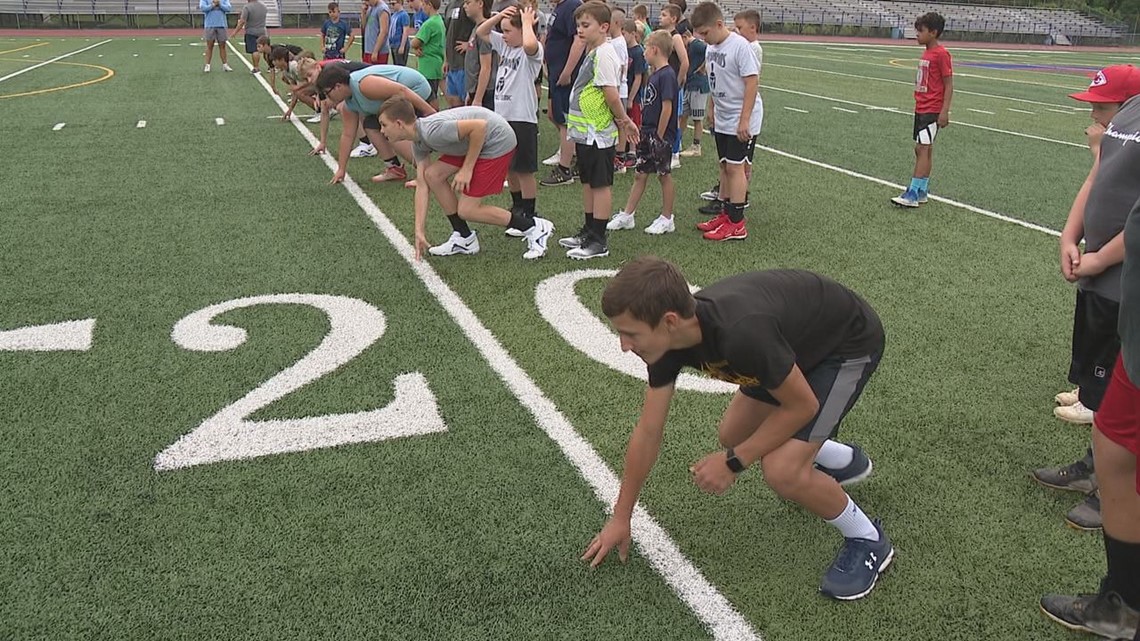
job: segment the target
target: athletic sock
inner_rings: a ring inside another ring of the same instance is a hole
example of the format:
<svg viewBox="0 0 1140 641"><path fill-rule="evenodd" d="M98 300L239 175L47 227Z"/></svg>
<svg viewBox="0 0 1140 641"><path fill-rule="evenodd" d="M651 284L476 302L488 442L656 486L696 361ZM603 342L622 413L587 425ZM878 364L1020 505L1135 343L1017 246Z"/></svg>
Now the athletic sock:
<svg viewBox="0 0 1140 641"><path fill-rule="evenodd" d="M384 159L385 165L393 167L401 167L401 162L398 156L392 156L394 157Z"/></svg>
<svg viewBox="0 0 1140 641"><path fill-rule="evenodd" d="M583 228L586 230L591 230L593 227L593 214L590 212L584 212L584 224Z"/></svg>
<svg viewBox="0 0 1140 641"><path fill-rule="evenodd" d="M822 445L814 460L815 463L827 468L840 470L850 465L853 459L854 450L848 445L832 440L826 440Z"/></svg>
<svg viewBox="0 0 1140 641"><path fill-rule="evenodd" d="M536 214L536 198L521 198L521 202L524 212L533 218Z"/></svg>
<svg viewBox="0 0 1140 641"><path fill-rule="evenodd" d="M522 191L511 191L511 209L516 209L522 206Z"/></svg>
<svg viewBox="0 0 1140 641"><path fill-rule="evenodd" d="M1104 540L1107 564L1107 588L1116 591L1127 605L1135 609L1140 609L1140 583L1137 579L1140 575L1140 543L1128 543L1114 538L1105 531Z"/></svg>
<svg viewBox="0 0 1140 641"><path fill-rule="evenodd" d="M920 179L916 177L912 177L909 187L908 186L908 191L919 192Z"/></svg>
<svg viewBox="0 0 1140 641"><path fill-rule="evenodd" d="M457 213L448 215L447 217L455 232L459 233L461 236L465 238L469 237L472 233L467 223Z"/></svg>
<svg viewBox="0 0 1140 641"><path fill-rule="evenodd" d="M848 496L847 505L838 517L825 521L829 524L837 528L845 538L852 538L867 539L873 541L879 541L879 534L874 525L853 500Z"/></svg>
<svg viewBox="0 0 1140 641"><path fill-rule="evenodd" d="M534 226L535 222L533 217L518 209L512 209L510 213L510 220L508 224L508 227L522 231L530 230Z"/></svg>
<svg viewBox="0 0 1140 641"><path fill-rule="evenodd" d="M370 145L371 143L367 136L362 136L358 141L362 144L368 144Z"/></svg>
<svg viewBox="0 0 1140 641"><path fill-rule="evenodd" d="M919 178L915 179L917 186L919 192L924 193L928 191L929 177Z"/></svg>
<svg viewBox="0 0 1140 641"><path fill-rule="evenodd" d="M726 206L726 211L732 223L739 223L743 221L745 204L743 203L728 203Z"/></svg>
<svg viewBox="0 0 1140 641"><path fill-rule="evenodd" d="M597 219L590 215L589 223L588 224L591 231L595 237L604 243L606 239L606 225L608 221L603 219Z"/></svg>

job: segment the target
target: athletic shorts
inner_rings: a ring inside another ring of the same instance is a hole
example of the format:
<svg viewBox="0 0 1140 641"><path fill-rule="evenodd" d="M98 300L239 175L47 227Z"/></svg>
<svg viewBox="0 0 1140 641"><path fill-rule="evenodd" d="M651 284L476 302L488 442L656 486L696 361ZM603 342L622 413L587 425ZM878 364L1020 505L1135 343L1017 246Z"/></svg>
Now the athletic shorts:
<svg viewBox="0 0 1140 641"><path fill-rule="evenodd" d="M446 73L446 95L462 98L466 98L467 94L466 87L466 79L465 70L451 70Z"/></svg>
<svg viewBox="0 0 1140 641"><path fill-rule="evenodd" d="M671 173L672 148L672 141L666 141L658 137L655 131L642 131L636 149L637 159L636 172L643 174L657 174L663 176Z"/></svg>
<svg viewBox="0 0 1140 641"><path fill-rule="evenodd" d="M604 188L613 186L614 168L614 159L616 155L616 148L612 146L602 149L593 144L587 145L576 143L575 147L577 157L579 178L582 183L592 188Z"/></svg>
<svg viewBox="0 0 1140 641"><path fill-rule="evenodd" d="M818 443L835 437L841 422L857 401L870 377L877 368L882 354L881 350L875 354L846 360L837 358L825 360L812 369L803 373L818 400L819 408L815 417L792 437L797 440ZM741 387L740 392L751 399L779 407L780 403L763 387Z"/></svg>
<svg viewBox="0 0 1140 641"><path fill-rule="evenodd" d="M378 54L374 59L370 52L366 52L362 54L362 60L366 65L388 64L389 55L387 52Z"/></svg>
<svg viewBox="0 0 1140 641"><path fill-rule="evenodd" d="M914 113L913 139L917 144L928 145L932 145L938 132L938 114L930 113Z"/></svg>
<svg viewBox="0 0 1140 641"><path fill-rule="evenodd" d="M642 120L642 107L640 101L634 100L629 111L629 116L634 124L640 129Z"/></svg>
<svg viewBox="0 0 1140 641"><path fill-rule="evenodd" d="M485 90L483 100L481 105L474 105L474 93L466 94L465 99L465 106L482 106L487 109L494 111L495 107L493 88L489 87L488 90Z"/></svg>
<svg viewBox="0 0 1140 641"><path fill-rule="evenodd" d="M549 104L555 124L563 127L566 123L566 116L569 111L572 86L561 86L551 85L549 89Z"/></svg>
<svg viewBox="0 0 1140 641"><path fill-rule="evenodd" d="M381 131L382 129L381 125L378 119L378 114L368 114L363 117L362 127L366 130Z"/></svg>
<svg viewBox="0 0 1140 641"><path fill-rule="evenodd" d="M207 42L215 42L221 44L227 43L228 38L227 29L223 27L218 27L216 28L206 28L204 31L204 40Z"/></svg>
<svg viewBox="0 0 1140 641"><path fill-rule="evenodd" d="M393 50L391 54L392 58L392 64L400 66L407 66L407 53L398 53Z"/></svg>
<svg viewBox="0 0 1140 641"><path fill-rule="evenodd" d="M257 41L260 36L246 33L244 36L244 41L245 51L248 55L257 52Z"/></svg>
<svg viewBox="0 0 1140 641"><path fill-rule="evenodd" d="M1112 441L1140 458L1140 390L1130 381L1123 365L1123 357L1119 356L1116 360L1108 387L1101 406L1094 419L1095 428ZM1137 471L1137 491L1140 492L1140 467Z"/></svg>
<svg viewBox="0 0 1140 641"><path fill-rule="evenodd" d="M754 135L748 142L741 142L736 135L732 135L714 132L715 139L719 162L731 164L752 164L753 160L756 137Z"/></svg>
<svg viewBox="0 0 1140 641"><path fill-rule="evenodd" d="M521 174L535 174L538 169L538 125L534 123L517 121L508 121L515 134L517 144L509 171Z"/></svg>
<svg viewBox="0 0 1140 641"><path fill-rule="evenodd" d="M1078 289L1074 313L1071 362L1068 380L1079 387L1079 401L1093 412L1098 410L1109 384L1109 379L1121 347L1117 329L1120 304L1093 292Z"/></svg>
<svg viewBox="0 0 1140 641"><path fill-rule="evenodd" d="M474 198L481 198L501 193L514 152L513 150L503 155L492 159L480 158L476 161L471 182L464 191L464 195ZM441 155L438 161L457 167L462 167L465 160L464 156Z"/></svg>
<svg viewBox="0 0 1140 641"><path fill-rule="evenodd" d="M695 119L704 119L709 93L703 93L696 90L687 90L685 93L682 115L688 117Z"/></svg>

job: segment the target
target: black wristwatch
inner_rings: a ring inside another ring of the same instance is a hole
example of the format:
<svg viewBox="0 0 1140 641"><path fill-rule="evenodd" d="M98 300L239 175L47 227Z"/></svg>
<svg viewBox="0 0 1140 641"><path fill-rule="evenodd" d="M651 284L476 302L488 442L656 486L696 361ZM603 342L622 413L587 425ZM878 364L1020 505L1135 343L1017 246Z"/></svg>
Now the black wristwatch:
<svg viewBox="0 0 1140 641"><path fill-rule="evenodd" d="M738 474L746 470L746 468L736 456L733 448L728 448L726 452L727 457L726 462L728 468L734 473Z"/></svg>

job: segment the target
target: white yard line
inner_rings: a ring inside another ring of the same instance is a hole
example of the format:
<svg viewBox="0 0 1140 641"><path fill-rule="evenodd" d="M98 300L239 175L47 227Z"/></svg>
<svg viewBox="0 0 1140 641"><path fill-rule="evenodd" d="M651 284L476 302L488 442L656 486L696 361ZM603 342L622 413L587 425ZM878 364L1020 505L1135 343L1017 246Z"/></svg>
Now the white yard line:
<svg viewBox="0 0 1140 641"><path fill-rule="evenodd" d="M972 108L968 108L967 110L972 112L990 115L995 115L995 112L991 111Z"/></svg>
<svg viewBox="0 0 1140 641"><path fill-rule="evenodd" d="M0 78L0 83L10 79L44 66L87 51L112 41L108 39L72 52L66 53L51 59L11 73Z"/></svg>
<svg viewBox="0 0 1140 641"><path fill-rule="evenodd" d="M848 113L854 114L859 113L858 111L845 108L836 106L833 106L832 109L835 110L843 112Z"/></svg>
<svg viewBox="0 0 1140 641"><path fill-rule="evenodd" d="M1035 112L1024 110L1013 108L1007 108L1007 110L1012 112L1031 115L1037 115L1036 112Z"/></svg>
<svg viewBox="0 0 1140 641"><path fill-rule="evenodd" d="M803 114L811 113L807 110L805 110L793 107L787 106L782 107L786 110L787 110Z"/></svg>
<svg viewBox="0 0 1140 641"><path fill-rule="evenodd" d="M588 441L578 434L572 424L512 357L493 334L432 267L429 261L414 261L412 245L349 175L342 184L362 211L366 214L468 338L508 388L531 414L540 428L551 438L592 488L597 499L609 509L616 499L620 483L619 479ZM639 503L635 511L632 523L632 534L642 554L717 640L760 639L758 635L732 605L683 553L667 533ZM292 123L311 147L319 143L311 131L295 119ZM286 106L272 91L266 80L258 75L257 80L284 113ZM335 172L336 162L329 153L322 156L328 169ZM230 42L228 46L249 69L253 67Z"/></svg>

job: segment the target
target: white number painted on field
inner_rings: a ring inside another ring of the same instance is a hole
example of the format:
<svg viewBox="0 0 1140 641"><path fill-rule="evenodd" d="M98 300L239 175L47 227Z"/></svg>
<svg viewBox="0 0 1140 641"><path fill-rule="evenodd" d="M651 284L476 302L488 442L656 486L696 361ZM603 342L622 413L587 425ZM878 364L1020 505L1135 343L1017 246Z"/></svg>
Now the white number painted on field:
<svg viewBox="0 0 1140 641"><path fill-rule="evenodd" d="M196 311L176 323L171 339L183 349L198 351L229 351L245 343L248 333L240 328L211 322L219 315L232 310L266 304L291 304L312 306L326 313L331 327L321 343L305 357L211 417L155 457L154 469L162 471L227 460L234 460L447 431L435 399L423 375L417 371L396 377L394 400L384 408L369 411L294 419L251 421L246 417L346 364L378 340L387 329L384 313L364 301L347 297L311 294L278 294L230 300Z"/></svg>
<svg viewBox="0 0 1140 641"><path fill-rule="evenodd" d="M563 273L549 278L540 283L536 289L535 298L538 309L543 318L571 345L592 359L622 373L644 380L648 378L646 364L633 353L622 352L619 338L579 300L574 290L578 281L591 278L609 278L616 275L616 270L589 269ZM683 373L677 378L676 388L718 394L735 392L737 385L688 373ZM689 286L695 291L699 288Z"/></svg>
<svg viewBox="0 0 1140 641"><path fill-rule="evenodd" d="M92 347L95 319L88 319L44 325L26 327L10 330L0 331L0 351L88 351Z"/></svg>

